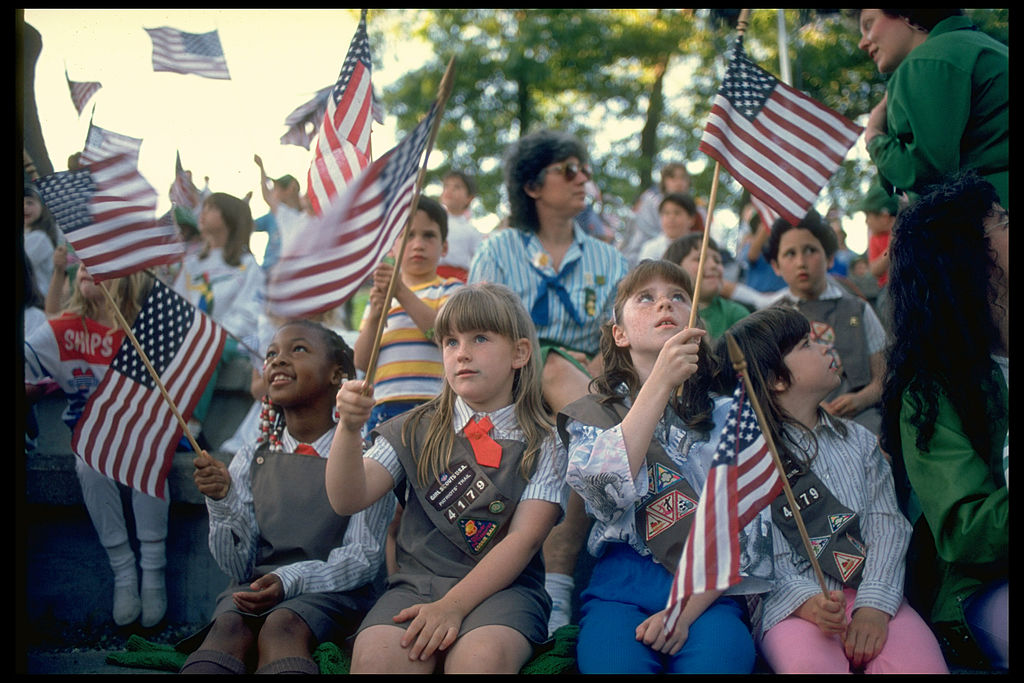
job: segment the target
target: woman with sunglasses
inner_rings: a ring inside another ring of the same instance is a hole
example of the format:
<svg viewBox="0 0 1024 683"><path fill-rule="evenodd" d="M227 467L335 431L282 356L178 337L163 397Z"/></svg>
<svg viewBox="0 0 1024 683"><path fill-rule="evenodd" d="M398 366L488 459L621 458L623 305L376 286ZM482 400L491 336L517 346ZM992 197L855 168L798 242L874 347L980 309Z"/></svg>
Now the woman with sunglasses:
<svg viewBox="0 0 1024 683"><path fill-rule="evenodd" d="M543 395L553 414L586 393L597 363L601 325L610 318L618 283L629 269L625 259L614 247L587 234L575 220L586 204L586 184L592 175L583 143L568 133L543 129L522 137L506 151L504 175L510 206L510 229L491 234L474 256L467 282L491 281L508 286L518 295L531 314L541 345ZM573 493L563 523L554 528L543 548L548 573L547 588L554 602L549 628L552 632L569 621L576 559L586 535L588 523L581 499Z"/></svg>

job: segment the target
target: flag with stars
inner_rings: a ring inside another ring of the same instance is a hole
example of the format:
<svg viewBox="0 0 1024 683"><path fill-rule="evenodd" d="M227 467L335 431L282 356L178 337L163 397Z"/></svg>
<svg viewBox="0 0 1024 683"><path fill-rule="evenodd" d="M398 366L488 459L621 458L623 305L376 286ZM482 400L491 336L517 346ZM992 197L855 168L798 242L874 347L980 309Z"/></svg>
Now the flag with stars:
<svg viewBox="0 0 1024 683"><path fill-rule="evenodd" d="M671 634L687 601L692 595L713 590L724 590L740 581L739 565L740 557L739 541L740 531L782 491L783 484L741 379L736 389L684 549L680 558L668 601L664 631Z"/></svg>
<svg viewBox="0 0 1024 683"><path fill-rule="evenodd" d="M158 71L191 74L213 79L230 80L228 68L217 30L199 34L190 33L168 27L146 28L153 45L152 60L153 70Z"/></svg>
<svg viewBox="0 0 1024 683"><path fill-rule="evenodd" d="M175 227L159 224L155 216L157 193L139 173L134 159L125 155L115 155L90 164L77 171L63 171L36 180L40 194L74 251L97 281L120 277L145 268L179 262L184 257L184 247Z"/></svg>
<svg viewBox="0 0 1024 683"><path fill-rule="evenodd" d="M366 28L366 11L363 10L356 32L351 42L338 79L327 98L326 108L314 148L314 156L308 174L308 183L310 202L315 213L319 216L361 170L369 165L371 156L370 141L371 123L374 112L374 97L371 82L371 59Z"/></svg>
<svg viewBox="0 0 1024 683"><path fill-rule="evenodd" d="M80 159L80 164L90 164L113 156L122 155L130 158L137 166L142 139L136 138L104 129L90 122L85 144Z"/></svg>
<svg viewBox="0 0 1024 683"><path fill-rule="evenodd" d="M72 449L97 471L117 481L149 495L167 499L166 478L183 431L167 401L172 401L184 419L188 420L220 359L226 337L225 330L161 282L154 280L153 286L132 327L132 332L146 356L144 360L130 339L126 337L108 370L88 402L73 434ZM159 385L146 366L147 361L160 379ZM160 385L167 392L166 399L160 389Z"/></svg>
<svg viewBox="0 0 1024 683"><path fill-rule="evenodd" d="M839 114L782 82L753 63L745 53L740 35L734 45L725 77L714 101L699 148L724 166L742 186L792 224L798 223L812 206L821 190L838 168L863 129Z"/></svg>
<svg viewBox="0 0 1024 683"><path fill-rule="evenodd" d="M419 168L438 109L436 101L427 116L394 148L367 167L322 215L314 218L304 230L303 239L290 241L269 275L266 295L268 307L272 314L284 317L303 317L331 309L347 301L369 277L404 230L410 214Z"/></svg>

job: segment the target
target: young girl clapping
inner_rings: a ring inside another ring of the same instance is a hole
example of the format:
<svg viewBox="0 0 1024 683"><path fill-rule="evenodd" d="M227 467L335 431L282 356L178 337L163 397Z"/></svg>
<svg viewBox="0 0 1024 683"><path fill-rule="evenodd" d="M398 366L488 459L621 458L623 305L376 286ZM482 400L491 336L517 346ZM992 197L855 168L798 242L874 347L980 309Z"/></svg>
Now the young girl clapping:
<svg viewBox="0 0 1024 683"><path fill-rule="evenodd" d="M857 669L869 673L948 673L941 651L929 628L903 597L905 555L910 537L910 525L897 506L891 470L872 433L855 422L829 415L821 407L821 402L840 382L840 369L828 346L810 341L810 323L798 312L779 307L761 310L736 323L729 331L744 354L752 384L787 474L829 592L826 598L811 566L791 510L783 497L772 504L775 582L763 605L761 650L775 673L848 673ZM727 358L723 340L718 346L720 359Z"/></svg>
<svg viewBox="0 0 1024 683"><path fill-rule="evenodd" d="M480 283L455 292L438 313L434 332L442 350L445 381L439 397L381 425L370 435L374 443L363 456L361 430L375 403L363 380L345 382L336 400L340 419L327 466L327 493L338 514L357 512L401 485L406 491L406 506L397 534L397 571L388 578L388 589L365 619L354 644L352 672L466 672L517 673L532 655L533 645L546 640L550 601L543 587L544 571L540 550L545 538L563 512L567 496L564 454L542 404L535 329L521 303L506 287Z"/></svg>

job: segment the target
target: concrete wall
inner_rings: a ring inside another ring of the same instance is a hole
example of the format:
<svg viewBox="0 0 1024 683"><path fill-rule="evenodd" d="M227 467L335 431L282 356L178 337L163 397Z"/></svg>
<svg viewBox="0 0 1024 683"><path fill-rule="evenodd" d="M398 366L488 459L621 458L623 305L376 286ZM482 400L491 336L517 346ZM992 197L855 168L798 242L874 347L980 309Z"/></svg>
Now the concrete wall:
<svg viewBox="0 0 1024 683"><path fill-rule="evenodd" d="M114 576L83 503L70 444L71 434L60 418L65 402L60 394L43 400L33 408L40 431L34 449L24 454L23 498L17 510L17 526L23 537L18 551L25 624L29 630L45 633L69 624L101 624L110 622ZM207 544L208 528L206 507L191 478L193 453L176 453L169 479L171 501L167 546L168 623L203 623L208 617L216 597L229 581L211 557ZM244 362L223 368L203 433L214 448L232 435L251 405L248 365ZM232 454L214 450L212 454L228 463ZM123 497L130 508L125 487ZM129 536L135 536L130 524Z"/></svg>

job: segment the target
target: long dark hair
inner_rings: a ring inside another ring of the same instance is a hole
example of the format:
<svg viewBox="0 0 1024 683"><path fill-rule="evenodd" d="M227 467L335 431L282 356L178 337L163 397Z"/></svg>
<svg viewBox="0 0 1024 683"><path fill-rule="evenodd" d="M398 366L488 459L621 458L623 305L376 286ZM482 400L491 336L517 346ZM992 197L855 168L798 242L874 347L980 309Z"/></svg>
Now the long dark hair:
<svg viewBox="0 0 1024 683"><path fill-rule="evenodd" d="M218 192L210 195L204 200L203 207L212 206L218 209L225 224L228 229L228 237L227 242L223 249L223 260L230 266L240 266L242 254L250 251L248 246L253 227L253 221L251 211L248 203L227 193ZM210 250L208 244L200 252L200 258L205 259L208 255Z"/></svg>
<svg viewBox="0 0 1024 683"><path fill-rule="evenodd" d="M708 431L713 426L712 415L714 404L711 394L713 380L717 374L718 364L707 343L702 339L699 346L697 372L684 383L682 394L677 402L676 410L688 427ZM631 399L635 399L641 387L642 382L633 363L629 349L616 346L612 332L613 321L608 321L601 327L600 350L603 362L603 372L592 380L592 388L602 396L604 402L615 400L620 386L625 384ZM614 320L621 320L624 307L630 296L651 281L659 278L668 283L679 286L692 298L693 288L688 274L676 264L665 260L643 260L628 273L618 286L614 307Z"/></svg>
<svg viewBox="0 0 1024 683"><path fill-rule="evenodd" d="M767 424L763 426L768 429L779 451L779 457L808 468L816 453L802 454L797 442L783 426L790 425L811 439L816 448L817 442L813 432L784 410L778 403L774 386L780 382L787 386L792 383L792 376L783 359L810 333L810 323L804 315L793 309L778 306L759 310L745 317L733 325L726 334L732 336L744 357L750 382ZM716 354L723 366L723 376L727 374L724 370L725 366L732 367L728 352L727 340L724 334L716 346ZM819 407L819 418L826 417L839 434L846 436L847 430L842 421L829 418Z"/></svg>
<svg viewBox="0 0 1024 683"><path fill-rule="evenodd" d="M971 170L950 178L946 184L929 188L921 198L898 215L889 250L890 264L889 285L893 340L888 352L882 398L884 409L882 447L896 459L901 453L900 430L901 411L906 396L910 413L907 418L916 431L915 446L926 451L933 437L940 394L951 402L976 453L989 452L993 425L987 410L988 398L1000 390L992 375L991 351L999 342L999 330L993 318L990 305L997 297L991 276L994 265L989 241L985 234L984 221L1000 201L993 186Z"/></svg>

